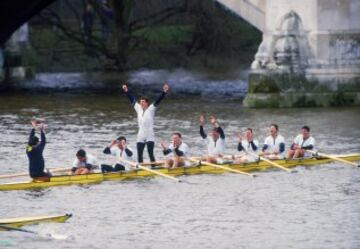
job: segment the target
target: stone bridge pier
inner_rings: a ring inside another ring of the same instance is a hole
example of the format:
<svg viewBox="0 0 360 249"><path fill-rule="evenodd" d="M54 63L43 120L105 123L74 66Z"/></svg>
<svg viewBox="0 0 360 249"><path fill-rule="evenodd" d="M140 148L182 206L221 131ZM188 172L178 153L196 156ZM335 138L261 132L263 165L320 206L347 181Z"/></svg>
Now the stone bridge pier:
<svg viewBox="0 0 360 249"><path fill-rule="evenodd" d="M321 106L360 105L360 0L222 0L218 0L224 5L239 15L263 33L263 40L259 47L252 64L249 79L249 90L243 104L250 107L288 107Z"/></svg>

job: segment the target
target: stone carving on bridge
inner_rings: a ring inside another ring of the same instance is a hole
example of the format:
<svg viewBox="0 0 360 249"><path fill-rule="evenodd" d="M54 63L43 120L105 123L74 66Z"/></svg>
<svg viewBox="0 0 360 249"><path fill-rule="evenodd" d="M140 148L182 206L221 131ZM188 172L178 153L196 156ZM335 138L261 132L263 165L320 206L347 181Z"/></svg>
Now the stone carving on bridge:
<svg viewBox="0 0 360 249"><path fill-rule="evenodd" d="M311 59L311 54L306 34L303 28L302 21L299 15L295 11L291 11L283 17L277 30L272 36L268 36L264 35L264 39L259 48L251 67L253 69L275 70L281 73L289 73L302 74L308 66Z"/></svg>
<svg viewBox="0 0 360 249"><path fill-rule="evenodd" d="M354 39L356 38L351 39L347 38L336 38L335 41L330 42L330 59L334 64L351 65L353 64L358 66L360 63L360 40Z"/></svg>

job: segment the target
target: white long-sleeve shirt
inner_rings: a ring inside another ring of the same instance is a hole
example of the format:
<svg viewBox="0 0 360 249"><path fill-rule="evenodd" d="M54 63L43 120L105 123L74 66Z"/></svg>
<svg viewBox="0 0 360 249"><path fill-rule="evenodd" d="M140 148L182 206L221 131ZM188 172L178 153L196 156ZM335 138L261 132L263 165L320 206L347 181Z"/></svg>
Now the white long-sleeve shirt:
<svg viewBox="0 0 360 249"><path fill-rule="evenodd" d="M294 140L294 144L298 145L302 148L310 149L313 150L315 146L315 139L311 136L308 138L304 140L303 136L304 135L300 134L299 135L298 134ZM307 152L305 152L304 155L304 157L311 157L311 153Z"/></svg>
<svg viewBox="0 0 360 249"><path fill-rule="evenodd" d="M126 152L124 148L124 150L122 150L116 145L110 147L110 154L116 157L118 163L124 166L125 168L125 170L131 170L131 165L127 163L121 161L117 159L120 158L124 159L128 161L133 161L134 159L134 154L132 149L128 147L126 148L133 153L132 154L130 157Z"/></svg>
<svg viewBox="0 0 360 249"><path fill-rule="evenodd" d="M73 162L73 168L79 168L86 167L87 164L96 165L97 165L97 161L96 157L95 157L92 155L88 153L86 153L86 161L82 162L81 163L77 157Z"/></svg>
<svg viewBox="0 0 360 249"><path fill-rule="evenodd" d="M153 141L155 140L154 127L154 120L156 109L155 105L154 104L150 104L146 110L143 110L140 104L135 102L134 107L134 108L137 114L138 125L139 129L137 136L137 142L142 142Z"/></svg>
<svg viewBox="0 0 360 249"><path fill-rule="evenodd" d="M269 136L265 139L264 144L263 150L264 152L273 153L278 152L280 157L284 157L285 155L285 140L283 136L279 135L277 135L275 139L271 136ZM283 148L283 152L282 150Z"/></svg>

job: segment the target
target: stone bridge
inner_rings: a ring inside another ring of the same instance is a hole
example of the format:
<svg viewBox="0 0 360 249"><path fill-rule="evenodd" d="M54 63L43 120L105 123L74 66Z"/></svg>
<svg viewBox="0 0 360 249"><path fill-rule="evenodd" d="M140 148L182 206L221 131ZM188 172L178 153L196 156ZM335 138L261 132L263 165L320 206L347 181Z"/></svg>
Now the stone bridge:
<svg viewBox="0 0 360 249"><path fill-rule="evenodd" d="M263 33L263 40L252 64L249 79L249 91L244 102L246 106L257 107L268 106L279 107L303 106L360 105L360 0L354 0L221 0L217 1L222 4L255 27Z"/></svg>

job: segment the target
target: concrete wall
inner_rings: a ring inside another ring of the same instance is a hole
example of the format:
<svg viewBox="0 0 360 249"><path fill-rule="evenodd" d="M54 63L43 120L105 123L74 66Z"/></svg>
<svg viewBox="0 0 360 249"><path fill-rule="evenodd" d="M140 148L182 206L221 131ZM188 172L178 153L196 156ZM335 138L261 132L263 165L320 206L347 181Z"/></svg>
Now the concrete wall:
<svg viewBox="0 0 360 249"><path fill-rule="evenodd" d="M263 31L263 41L252 65L252 69L249 80L249 92L244 103L249 106L284 106L288 107L295 106L308 106L317 105L321 106L338 105L360 105L360 0L266 0L266 10L265 27ZM299 60L293 60L294 55L299 56L301 64L300 70L284 70L284 68L293 68ZM295 16L299 20L298 25L294 25ZM302 44L304 49L293 49ZM285 21L291 12L293 17ZM288 62L277 58L288 58ZM293 28L300 26L300 30Z"/></svg>

